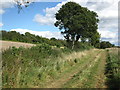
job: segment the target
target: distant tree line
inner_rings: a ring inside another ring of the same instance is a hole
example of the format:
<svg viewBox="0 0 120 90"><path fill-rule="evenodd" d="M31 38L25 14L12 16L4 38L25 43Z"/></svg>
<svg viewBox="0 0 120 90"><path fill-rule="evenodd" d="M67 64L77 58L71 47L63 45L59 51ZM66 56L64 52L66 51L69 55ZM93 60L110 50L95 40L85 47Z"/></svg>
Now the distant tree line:
<svg viewBox="0 0 120 90"><path fill-rule="evenodd" d="M106 41L102 41L101 43L100 41L100 48L103 49L108 48L115 47L115 45L110 43L111 42Z"/></svg>
<svg viewBox="0 0 120 90"><path fill-rule="evenodd" d="M45 43L50 45L53 46L61 47L64 46L70 48L71 48L69 44L70 43L68 43L64 40L57 39L53 37L53 38L50 39L46 38L36 35L32 34L28 32L27 32L24 34L20 34L19 32L13 31L7 31L3 30L1 31L0 32L0 36L2 36L2 38L0 38L2 40L14 41L21 42L30 43L37 44L41 44ZM107 41L103 41L98 43L97 43L96 47L99 48L103 49L108 48L114 47L114 45ZM92 43L85 41L81 41L80 43L80 41L76 43L75 48L85 48L92 45L90 44Z"/></svg>
<svg viewBox="0 0 120 90"><path fill-rule="evenodd" d="M54 46L54 45L58 47L63 46L67 45L66 44L64 40L61 40L53 38L50 39L46 38L36 35L32 34L28 32L27 32L24 34L20 34L19 32L13 31L7 31L3 30L1 31L0 32L1 36L2 36L1 40L17 41L20 42L31 43L35 44L46 43L50 45Z"/></svg>

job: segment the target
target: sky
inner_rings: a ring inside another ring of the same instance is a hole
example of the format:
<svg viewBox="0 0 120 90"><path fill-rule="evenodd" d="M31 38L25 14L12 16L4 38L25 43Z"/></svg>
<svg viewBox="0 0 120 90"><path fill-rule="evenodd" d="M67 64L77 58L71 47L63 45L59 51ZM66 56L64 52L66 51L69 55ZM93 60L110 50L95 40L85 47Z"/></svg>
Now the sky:
<svg viewBox="0 0 120 90"><path fill-rule="evenodd" d="M0 30L12 31L16 31L21 33L24 34L25 32L29 32L36 35L42 36L47 38L51 38L54 37L58 39L63 39L63 37L60 32L60 30L56 27L54 25L55 20L56 21L55 17L54 17L56 12L61 8L61 6L70 1L73 1L79 4L84 7L86 7L92 11L98 12L97 13L98 15L100 20L99 24L98 31L101 35L101 40L104 41L109 41L114 44L117 45L118 45L118 0L35 0L35 3L31 3L28 8L23 8L18 15L18 9L14 1L15 0L3 0L5 1L0 1Z"/></svg>

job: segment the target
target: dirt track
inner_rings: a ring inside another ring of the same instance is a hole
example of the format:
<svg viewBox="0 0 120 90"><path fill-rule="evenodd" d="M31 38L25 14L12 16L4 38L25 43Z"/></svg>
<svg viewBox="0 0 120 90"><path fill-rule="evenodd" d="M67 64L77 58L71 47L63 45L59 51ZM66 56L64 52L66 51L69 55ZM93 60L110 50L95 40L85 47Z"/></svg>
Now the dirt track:
<svg viewBox="0 0 120 90"><path fill-rule="evenodd" d="M95 50L90 50L90 51L82 53L80 52L77 53L76 52L76 56L73 52L74 56L72 57L71 58L68 56L66 56L70 58L71 59L69 60L73 60L76 58L74 57L79 58L80 58L80 63L77 64L70 69L68 70L70 71L66 71L67 73L62 72L65 73L60 75L59 74L59 78L55 80L48 82L48 84L46 84L44 88L69 88L67 87L72 88L95 88L93 87L100 88L106 88L105 81L104 82L105 78L104 74L105 64L106 56L106 52L103 50L93 49ZM82 58L80 54L80 53L82 54ZM62 59L65 60L65 57ZM86 53L86 55L84 54ZM72 54L70 55L72 56Z"/></svg>
<svg viewBox="0 0 120 90"><path fill-rule="evenodd" d="M4 41L0 40L0 51L3 51L9 48L14 46L18 48L18 47L22 46L26 48L33 46L35 46L35 44L24 43L20 42L16 42L8 41Z"/></svg>

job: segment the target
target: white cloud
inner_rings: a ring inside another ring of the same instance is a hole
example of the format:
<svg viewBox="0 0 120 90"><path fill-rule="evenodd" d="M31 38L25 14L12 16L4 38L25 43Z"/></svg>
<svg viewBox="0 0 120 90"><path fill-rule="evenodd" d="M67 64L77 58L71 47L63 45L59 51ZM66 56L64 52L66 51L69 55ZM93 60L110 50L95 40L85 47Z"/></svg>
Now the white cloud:
<svg viewBox="0 0 120 90"><path fill-rule="evenodd" d="M48 15L45 16L39 14L35 15L35 16L33 21L37 22L42 25L51 25L55 22L55 18L52 18L52 17Z"/></svg>
<svg viewBox="0 0 120 90"><path fill-rule="evenodd" d="M103 10L98 12L99 16L102 18L107 18L112 17L113 18L118 16L118 1L116 0L116 2L112 3L110 3L109 8L108 6L105 10L104 8Z"/></svg>
<svg viewBox="0 0 120 90"><path fill-rule="evenodd" d="M42 25L54 25L55 20L56 21L55 17L55 13L59 10L62 5L66 3L66 1L58 4L54 7L50 8L47 8L43 11L47 14L44 16L40 14L36 14L33 20L33 21L37 22Z"/></svg>
<svg viewBox="0 0 120 90"><path fill-rule="evenodd" d="M5 8L10 8L14 7L15 2L13 1L15 0L0 0L0 14L6 13L5 12Z"/></svg>
<svg viewBox="0 0 120 90"><path fill-rule="evenodd" d="M4 26L3 25L2 21L1 23L0 21L0 27Z"/></svg>
<svg viewBox="0 0 120 90"><path fill-rule="evenodd" d="M117 36L117 32L114 32L106 30L98 30L98 31L101 35L102 38L116 38Z"/></svg>
<svg viewBox="0 0 120 90"><path fill-rule="evenodd" d="M99 31L101 35L101 38L114 38L112 39L108 39L109 41L113 43L114 39L118 37L117 36L116 34L118 33L118 1L120 0L83 0L85 1L81 0L65 0L63 1L55 6L56 7L48 8L47 8L44 10L46 14L44 16L39 14L36 14L40 17L36 17L35 15L34 21L38 22L39 24L46 25L44 24L54 25L55 19L54 15L55 15L56 12L60 9L62 5L69 1L73 1L80 4L82 6L87 7L87 8L96 12L97 12L98 15L100 20L99 25ZM48 23L45 23L46 22ZM112 32L113 31L115 32Z"/></svg>
<svg viewBox="0 0 120 90"><path fill-rule="evenodd" d="M37 35L48 38L51 39L49 38L55 37L57 39L63 39L63 37L60 32L56 32L44 31L36 31L25 29L12 29L9 31L14 31L18 32L22 34L25 34L25 32L29 32L29 33Z"/></svg>
<svg viewBox="0 0 120 90"><path fill-rule="evenodd" d="M97 12L101 20L104 20L104 18L113 18L118 16L118 9L117 11L118 5L118 1L110 0L99 0L97 1L93 0L95 1L91 0L83 0L85 1L79 0L68 0L64 1L56 5L56 6L51 8L47 8L44 10L46 14L45 16L39 14L38 13L37 16L40 15L38 16L40 17L36 17L36 15L35 16L34 21L35 21L41 24L46 24L43 22L45 22L49 23L53 25L55 21L55 17L54 16L57 11L61 8L61 6L69 1L73 1L78 3L82 6L84 6L90 9L91 10L93 10ZM51 18L50 19L50 20L47 19ZM90 2L91 1L93 2Z"/></svg>
<svg viewBox="0 0 120 90"><path fill-rule="evenodd" d="M23 4L21 5L24 6L25 5L24 1L29 1L30 3L33 2L62 2L63 0L0 0L0 14L6 13L5 12L5 8L10 8L14 7L14 6L16 3L18 1Z"/></svg>
<svg viewBox="0 0 120 90"><path fill-rule="evenodd" d="M108 30L102 29L104 30L98 30L98 31L101 35L101 40L105 41L109 41L114 44L118 45L118 31L114 31Z"/></svg>
<svg viewBox="0 0 120 90"><path fill-rule="evenodd" d="M56 20L54 16L56 12L60 9L62 5L69 1L73 1L78 3L82 6L87 7L87 8L96 12L97 12L100 19L99 27L99 31L101 34L102 38L103 38L107 37L106 38L110 37L114 38L115 36L115 34L114 33L117 33L118 29L118 1L120 0L34 0L32 1L41 2L52 2L52 1L56 2L60 2L62 3L58 3L55 7L49 8L47 8L43 11L47 14L43 15L39 14L39 13L35 15L34 19L33 20L38 23L42 25L53 25ZM0 6L3 6L1 7L0 8L0 14L2 14L6 11L3 9L8 8L14 7L13 6L13 1L15 0L1 0L0 2ZM112 42L115 40L108 40ZM114 32L113 34L112 31L114 30ZM110 33L109 35L107 34ZM6 3L7 2L9 3ZM104 30L106 31L103 31Z"/></svg>

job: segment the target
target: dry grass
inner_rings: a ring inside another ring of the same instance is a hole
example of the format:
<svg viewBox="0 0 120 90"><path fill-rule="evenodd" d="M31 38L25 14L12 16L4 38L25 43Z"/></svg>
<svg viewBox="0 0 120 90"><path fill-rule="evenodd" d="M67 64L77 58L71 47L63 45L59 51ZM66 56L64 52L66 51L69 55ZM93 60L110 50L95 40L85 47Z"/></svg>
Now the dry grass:
<svg viewBox="0 0 120 90"><path fill-rule="evenodd" d="M107 51L108 49L110 54L114 54L119 56L118 53L120 52L120 48L108 48Z"/></svg>
<svg viewBox="0 0 120 90"><path fill-rule="evenodd" d="M22 46L26 48L28 48L34 46L35 46L35 44L23 43L19 42L7 41L1 41L0 39L0 50L3 51L9 48L14 46L18 48Z"/></svg>
<svg viewBox="0 0 120 90"><path fill-rule="evenodd" d="M63 76L63 73L60 78L52 82L51 81L51 85L50 82L48 86L46 84L47 88L57 88L55 87L60 88L65 86L63 85L70 82L71 83L72 78L76 78L73 76L77 76L77 74L81 74L78 72L84 71L84 69L86 66L87 64L87 69L94 65L95 62L96 64L96 62L100 56L102 54L99 54L99 50L97 49L90 49L92 50L87 50L80 52L74 52L61 58L59 58L59 61L62 60L66 61L71 62L76 59L79 59L79 61L83 61L84 63L83 64L79 63L72 65L72 69L69 69L70 71L66 73L65 72ZM91 56L93 57L88 60L83 59L84 57L88 57L89 55L93 55ZM77 84L76 82L75 86ZM95 56L98 55L97 57ZM79 82L78 84L80 84Z"/></svg>
<svg viewBox="0 0 120 90"><path fill-rule="evenodd" d="M89 54L90 52L93 53L98 50L96 49L90 49L92 50L87 50L79 52L73 52L69 55L61 57L65 59L64 60L70 61L75 59L80 58Z"/></svg>

